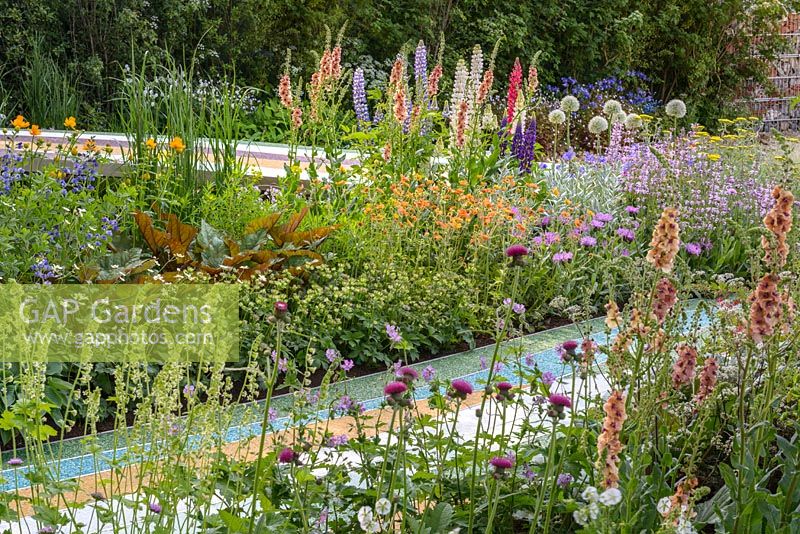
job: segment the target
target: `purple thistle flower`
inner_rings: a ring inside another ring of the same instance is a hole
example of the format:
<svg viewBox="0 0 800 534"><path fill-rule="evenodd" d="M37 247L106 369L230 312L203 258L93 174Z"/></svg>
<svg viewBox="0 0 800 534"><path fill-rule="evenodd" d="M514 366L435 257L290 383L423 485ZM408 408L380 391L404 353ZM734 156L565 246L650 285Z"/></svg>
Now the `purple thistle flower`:
<svg viewBox="0 0 800 534"><path fill-rule="evenodd" d="M404 366L396 370L395 375L399 379L407 384L409 384L418 378L419 376L418 372L414 369L410 367Z"/></svg>
<svg viewBox="0 0 800 534"><path fill-rule="evenodd" d="M370 120L369 112L365 90L365 83L363 71L360 67L353 72L353 101L356 118L361 122L368 123Z"/></svg>
<svg viewBox="0 0 800 534"><path fill-rule="evenodd" d="M489 463L496 469L499 470L511 469L513 466L513 461L507 457L497 456L491 459Z"/></svg>
<svg viewBox="0 0 800 534"><path fill-rule="evenodd" d="M473 388L471 384L465 380L461 379L456 379L451 382L452 396L464 399L469 395L473 393Z"/></svg>
<svg viewBox="0 0 800 534"><path fill-rule="evenodd" d="M384 394L388 396L395 397L399 396L405 393L408 389L407 385L404 382L394 381L387 384L384 388Z"/></svg>
<svg viewBox="0 0 800 534"><path fill-rule="evenodd" d="M293 449L286 447L280 451L278 455L278 459L279 463L293 463L297 461L297 455Z"/></svg>
<svg viewBox="0 0 800 534"><path fill-rule="evenodd" d="M522 245L518 244L510 245L506 250L506 255L513 259L527 255L528 251L526 247Z"/></svg>

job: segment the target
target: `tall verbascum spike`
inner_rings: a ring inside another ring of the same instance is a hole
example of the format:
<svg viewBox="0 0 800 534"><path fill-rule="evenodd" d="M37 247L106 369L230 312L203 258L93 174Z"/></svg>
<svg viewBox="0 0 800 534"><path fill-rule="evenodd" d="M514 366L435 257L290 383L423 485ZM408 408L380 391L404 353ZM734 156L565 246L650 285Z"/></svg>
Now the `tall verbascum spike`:
<svg viewBox="0 0 800 534"><path fill-rule="evenodd" d="M680 248L680 232L677 220L677 211L673 208L665 208L653 231L650 247L646 259L650 263L657 269L665 273L671 272L674 264L674 260Z"/></svg>

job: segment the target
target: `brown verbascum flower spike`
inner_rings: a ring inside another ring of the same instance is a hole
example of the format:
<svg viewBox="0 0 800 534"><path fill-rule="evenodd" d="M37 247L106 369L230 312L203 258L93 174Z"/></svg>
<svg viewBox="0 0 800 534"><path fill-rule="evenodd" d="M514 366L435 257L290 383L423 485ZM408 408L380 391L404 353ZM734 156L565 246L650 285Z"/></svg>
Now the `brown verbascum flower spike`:
<svg viewBox="0 0 800 534"><path fill-rule="evenodd" d="M677 220L677 211L673 208L665 208L659 220L654 228L649 251L646 258L655 268L665 273L670 273L673 267L674 261L680 247L679 226Z"/></svg>

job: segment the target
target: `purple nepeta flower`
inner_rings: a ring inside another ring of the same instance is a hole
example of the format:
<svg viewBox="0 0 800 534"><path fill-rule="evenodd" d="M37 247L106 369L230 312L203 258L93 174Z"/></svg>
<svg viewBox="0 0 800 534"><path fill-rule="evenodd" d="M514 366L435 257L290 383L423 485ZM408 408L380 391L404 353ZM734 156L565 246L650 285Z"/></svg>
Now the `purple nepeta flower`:
<svg viewBox="0 0 800 534"><path fill-rule="evenodd" d="M183 395L188 398L193 396L195 392L195 386L192 384L186 384L183 388Z"/></svg>
<svg viewBox="0 0 800 534"><path fill-rule="evenodd" d="M561 237L559 233L555 232L545 232L544 240L546 245L550 245L556 242L560 241Z"/></svg>
<svg viewBox="0 0 800 534"><path fill-rule="evenodd" d="M563 473L557 476L557 485L563 489L565 489L572 483L573 479L572 475L567 473Z"/></svg>
<svg viewBox="0 0 800 534"><path fill-rule="evenodd" d="M541 377L541 381L544 385L549 387L551 385L556 381L556 379L555 375L551 372L548 371L543 373Z"/></svg>
<svg viewBox="0 0 800 534"><path fill-rule="evenodd" d="M523 304L519 303L514 303L512 306L512 311L517 314L520 315L524 314L526 310L526 308Z"/></svg>
<svg viewBox="0 0 800 534"><path fill-rule="evenodd" d="M498 374L501 373L505 366L503 362L497 361L494 365L493 372L494 374Z"/></svg>
<svg viewBox="0 0 800 534"><path fill-rule="evenodd" d="M479 363L480 367L481 370L485 370L488 368L488 364L486 356L482 355L481 355L479 359Z"/></svg>
<svg viewBox="0 0 800 534"><path fill-rule="evenodd" d="M435 368L429 365L423 369L422 374L423 379L427 382L431 382L435 377L436 376L436 372Z"/></svg>
<svg viewBox="0 0 800 534"><path fill-rule="evenodd" d="M566 152L561 156L563 160L568 161L572 160L575 157L576 153L572 147L570 147L567 152Z"/></svg>
<svg viewBox="0 0 800 534"><path fill-rule="evenodd" d="M385 330L388 337L390 341L394 344L398 344L402 343L403 339L397 327L393 325L387 323L385 326Z"/></svg>
<svg viewBox="0 0 800 534"><path fill-rule="evenodd" d="M524 361L526 366L530 367L534 367L536 364L535 359L535 355L531 353L529 353L524 356Z"/></svg>
<svg viewBox="0 0 800 534"><path fill-rule="evenodd" d="M353 101L356 117L358 121L366 123L370 121L369 112L365 90L365 83L363 71L360 67L354 71L353 78Z"/></svg>
<svg viewBox="0 0 800 534"><path fill-rule="evenodd" d="M273 422L278 418L278 413L276 408L272 407L270 407L268 411L268 422L272 423Z"/></svg>
<svg viewBox="0 0 800 534"><path fill-rule="evenodd" d="M513 304L513 300L512 299L507 297L503 299L503 305L507 307L511 306Z"/></svg>
<svg viewBox="0 0 800 534"><path fill-rule="evenodd" d="M528 463L524 464L524 465L521 473L523 477L529 481L531 481L536 478L536 474L530 466Z"/></svg>
<svg viewBox="0 0 800 534"><path fill-rule="evenodd" d="M354 363L352 359L346 359L342 361L341 365L342 369L346 372L351 370L354 366Z"/></svg>
<svg viewBox="0 0 800 534"><path fill-rule="evenodd" d="M573 258L572 252L565 251L561 251L553 254L552 261L555 263L562 263L571 261Z"/></svg>
<svg viewBox="0 0 800 534"><path fill-rule="evenodd" d="M148 507L150 511L156 514L160 514L162 511L162 506L157 502L151 502Z"/></svg>
<svg viewBox="0 0 800 534"><path fill-rule="evenodd" d="M280 358L277 363L279 371L284 373L288 371L288 359L286 358Z"/></svg>
<svg viewBox="0 0 800 534"><path fill-rule="evenodd" d="M697 243L686 243L684 246L687 253L694 256L698 256L702 253L703 249L701 245Z"/></svg>
<svg viewBox="0 0 800 534"><path fill-rule="evenodd" d="M591 236L585 236L580 239L579 243L581 246L588 247L592 247L596 246L597 242L596 238L595 238Z"/></svg>
<svg viewBox="0 0 800 534"><path fill-rule="evenodd" d="M360 407L360 404L355 402L350 396L344 395L339 401L335 407L335 411L342 414L349 413L355 411L357 407Z"/></svg>

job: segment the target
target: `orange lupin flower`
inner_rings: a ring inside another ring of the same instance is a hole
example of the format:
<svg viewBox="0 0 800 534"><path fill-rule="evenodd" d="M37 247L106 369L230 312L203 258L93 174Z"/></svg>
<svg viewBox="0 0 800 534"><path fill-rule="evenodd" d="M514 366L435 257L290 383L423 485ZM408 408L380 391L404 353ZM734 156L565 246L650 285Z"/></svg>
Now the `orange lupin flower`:
<svg viewBox="0 0 800 534"><path fill-rule="evenodd" d="M429 98L434 98L438 94L439 88L439 82L443 73L443 69L441 64L437 64L434 68L428 80L427 92Z"/></svg>
<svg viewBox="0 0 800 534"><path fill-rule="evenodd" d="M667 273L671 272L675 258L680 248L679 229L677 221L677 211L672 208L665 208L659 220L654 228L649 251L646 258L655 268Z"/></svg>
<svg viewBox="0 0 800 534"><path fill-rule="evenodd" d="M484 72L481 85L480 85L478 90L476 99L478 104L481 104L487 97L491 89L493 82L494 75L492 69L488 69Z"/></svg>
<svg viewBox="0 0 800 534"><path fill-rule="evenodd" d="M624 447L620 440L621 431L626 417L625 395L620 391L613 391L603 407L605 414L602 430L597 439L598 463L603 474L602 486L606 488L617 487L619 480L618 464L620 459L619 455Z"/></svg>

